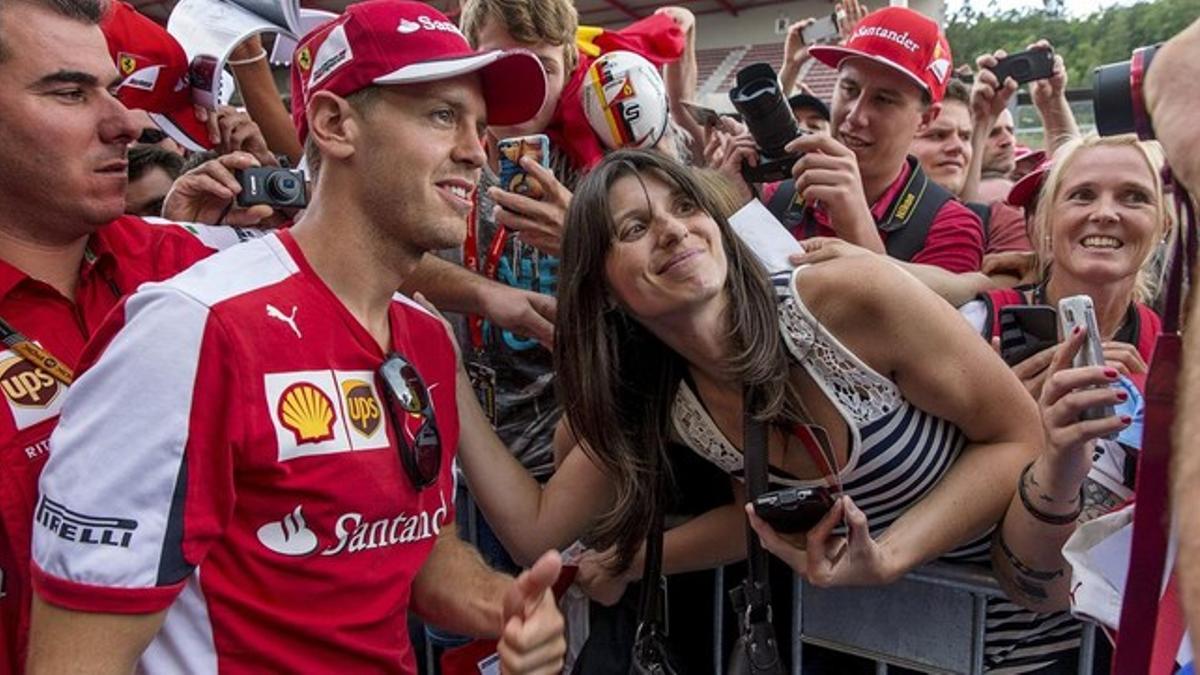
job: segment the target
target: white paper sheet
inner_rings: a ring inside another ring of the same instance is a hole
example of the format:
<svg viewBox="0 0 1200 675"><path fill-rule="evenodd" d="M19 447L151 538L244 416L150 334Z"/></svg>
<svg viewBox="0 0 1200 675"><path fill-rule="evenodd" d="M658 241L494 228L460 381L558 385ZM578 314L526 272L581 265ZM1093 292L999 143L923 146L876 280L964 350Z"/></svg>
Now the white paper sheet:
<svg viewBox="0 0 1200 675"><path fill-rule="evenodd" d="M728 219L732 228L756 255L766 268L769 274L792 270L794 266L787 260L791 254L803 252L803 247L783 225L759 200L753 199Z"/></svg>
<svg viewBox="0 0 1200 675"><path fill-rule="evenodd" d="M221 100L227 100L232 93L223 91L222 83L225 64L232 50L252 35L260 33L274 33L295 37L295 31L300 29L300 12L296 0L181 0L172 11L167 24L168 32L180 42L190 62L193 85L193 98L196 103L213 110Z"/></svg>
<svg viewBox="0 0 1200 675"><path fill-rule="evenodd" d="M300 8L299 30L296 34L301 38L306 35L320 25L339 15L335 13L316 9ZM271 65L282 66L289 66L298 41L284 34L279 34L276 38L270 57Z"/></svg>

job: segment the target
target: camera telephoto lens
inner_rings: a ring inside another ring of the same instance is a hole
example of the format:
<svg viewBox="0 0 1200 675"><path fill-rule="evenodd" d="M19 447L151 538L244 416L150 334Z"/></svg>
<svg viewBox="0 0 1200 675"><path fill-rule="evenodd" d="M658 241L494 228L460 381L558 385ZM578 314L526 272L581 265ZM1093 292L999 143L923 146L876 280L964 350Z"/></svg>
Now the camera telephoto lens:
<svg viewBox="0 0 1200 675"><path fill-rule="evenodd" d="M770 158L785 156L784 147L801 133L797 122L782 92L777 75L771 65L759 63L745 67L737 74L737 85L730 93L730 100L741 116L762 154Z"/></svg>
<svg viewBox="0 0 1200 675"><path fill-rule="evenodd" d="M1102 136L1110 136L1136 132L1144 141L1153 138L1153 131L1142 101L1142 82L1158 49L1158 45L1136 49L1133 53L1131 60L1097 67L1094 71L1093 84L1093 105L1097 132Z"/></svg>

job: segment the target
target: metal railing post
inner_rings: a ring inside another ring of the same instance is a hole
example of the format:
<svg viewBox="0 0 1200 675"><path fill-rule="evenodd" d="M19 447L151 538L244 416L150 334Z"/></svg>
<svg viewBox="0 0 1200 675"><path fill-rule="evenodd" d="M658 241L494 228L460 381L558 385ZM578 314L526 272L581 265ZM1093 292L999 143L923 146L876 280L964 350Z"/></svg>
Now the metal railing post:
<svg viewBox="0 0 1200 675"><path fill-rule="evenodd" d="M1096 625L1088 621L1083 621L1081 643L1079 651L1079 658L1078 675L1090 675L1093 671L1093 665L1095 654Z"/></svg>

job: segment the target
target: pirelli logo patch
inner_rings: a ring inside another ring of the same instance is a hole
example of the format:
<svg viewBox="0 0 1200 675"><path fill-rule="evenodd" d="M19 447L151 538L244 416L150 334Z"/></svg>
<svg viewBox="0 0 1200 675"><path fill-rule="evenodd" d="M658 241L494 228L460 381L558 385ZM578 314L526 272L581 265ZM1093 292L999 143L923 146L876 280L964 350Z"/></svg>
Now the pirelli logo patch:
<svg viewBox="0 0 1200 675"><path fill-rule="evenodd" d="M266 403L276 434L279 461L283 462L302 457L366 450L389 448L386 426L383 422L381 403L372 372L322 370L267 374L263 377Z"/></svg>
<svg viewBox="0 0 1200 675"><path fill-rule="evenodd" d="M45 420L54 418L59 414L64 396L67 387L25 359L8 350L0 352L0 390L13 417L15 426L18 431L28 428Z"/></svg>
<svg viewBox="0 0 1200 675"><path fill-rule="evenodd" d="M62 504L43 495L39 501L35 516L37 523L62 539L82 544L128 548L138 524L136 520L122 517L89 515L71 510Z"/></svg>

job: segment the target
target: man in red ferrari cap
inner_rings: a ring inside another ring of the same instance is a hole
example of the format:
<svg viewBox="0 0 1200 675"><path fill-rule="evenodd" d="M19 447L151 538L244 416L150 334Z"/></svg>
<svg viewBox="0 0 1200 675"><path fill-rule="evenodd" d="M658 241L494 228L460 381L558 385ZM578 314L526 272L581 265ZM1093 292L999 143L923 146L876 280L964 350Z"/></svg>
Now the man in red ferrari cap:
<svg viewBox="0 0 1200 675"><path fill-rule="evenodd" d="M840 72L832 101L832 135L803 134L788 146L788 151L802 155L792 171L796 181L784 181L776 191L764 190L764 203L801 239L813 236L834 236L901 260L938 266L954 272L978 271L982 257L983 235L979 219L947 191L929 179L908 151L914 137L937 117L952 68L950 49L936 22L908 8L890 7L870 13L858 24L844 46L811 46L810 55Z"/></svg>
<svg viewBox="0 0 1200 675"><path fill-rule="evenodd" d="M418 303L395 293L427 252L459 244L485 157L482 141L487 124L517 124L535 115L546 95L541 66L529 52L474 52L453 23L427 4L396 0L357 3L301 40L293 60L293 108L315 180L310 205L291 228L230 248L164 283L145 285L116 308L99 331L66 402L41 481L33 534L34 600L29 664L32 673L94 672L417 672L406 624L410 608L432 624L471 635L498 637L501 665L507 673L547 673L562 668L563 622L549 588L562 563L553 551L516 579L490 570L454 530L454 460L458 437L458 358L443 321Z"/></svg>
<svg viewBox="0 0 1200 675"><path fill-rule="evenodd" d="M122 79L116 95L127 108L146 111L157 126L173 140L189 151L201 151L213 147L207 128L193 103L189 72L189 62L181 45L163 28L124 2L114 2L101 25L108 43L109 51Z"/></svg>

